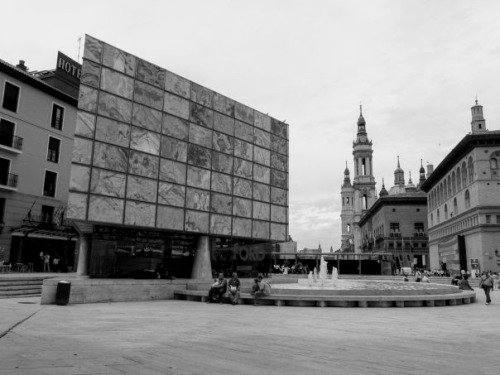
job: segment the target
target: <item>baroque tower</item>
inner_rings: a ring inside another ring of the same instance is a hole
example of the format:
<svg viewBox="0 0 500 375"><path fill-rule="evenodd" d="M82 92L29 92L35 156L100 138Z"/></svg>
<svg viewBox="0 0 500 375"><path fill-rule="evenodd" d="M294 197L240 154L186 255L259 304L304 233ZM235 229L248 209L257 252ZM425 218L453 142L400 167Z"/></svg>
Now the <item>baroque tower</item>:
<svg viewBox="0 0 500 375"><path fill-rule="evenodd" d="M475 133L479 133L487 131L484 117L483 116L483 106L482 106L478 104L478 100L476 98L475 103L475 104L471 109L472 114L471 129L473 134Z"/></svg>
<svg viewBox="0 0 500 375"><path fill-rule="evenodd" d="M354 250L356 253L361 252L361 235L358 223L364 213L373 205L377 198L375 187L376 182L373 173L373 157L372 142L368 139L366 129L366 123L362 113L362 108L360 105L360 115L357 124L357 137L353 144L354 174L353 185L354 195L353 206L354 216L353 220Z"/></svg>
<svg viewBox="0 0 500 375"><path fill-rule="evenodd" d="M347 166L347 161L346 166L344 173L344 181L341 187L342 208L341 215L342 230L341 247L341 252L353 252L353 232L354 210L354 206L353 202L354 196L354 189L351 183L350 176L350 172Z"/></svg>

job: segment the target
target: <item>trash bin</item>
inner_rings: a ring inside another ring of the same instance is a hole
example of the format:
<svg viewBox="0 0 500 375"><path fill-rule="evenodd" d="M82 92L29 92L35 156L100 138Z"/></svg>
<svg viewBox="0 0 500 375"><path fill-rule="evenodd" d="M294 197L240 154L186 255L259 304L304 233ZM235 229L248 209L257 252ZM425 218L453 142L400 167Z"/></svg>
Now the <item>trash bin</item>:
<svg viewBox="0 0 500 375"><path fill-rule="evenodd" d="M71 283L68 281L59 281L57 285L56 298L56 304L59 305L67 305L69 302Z"/></svg>

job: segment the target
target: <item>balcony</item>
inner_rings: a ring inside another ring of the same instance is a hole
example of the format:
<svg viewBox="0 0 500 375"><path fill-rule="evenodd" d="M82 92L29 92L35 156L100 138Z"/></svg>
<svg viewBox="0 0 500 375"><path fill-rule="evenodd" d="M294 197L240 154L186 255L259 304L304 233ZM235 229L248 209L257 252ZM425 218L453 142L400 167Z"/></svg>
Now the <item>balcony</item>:
<svg viewBox="0 0 500 375"><path fill-rule="evenodd" d="M0 140L0 149L3 150L14 153L18 154L22 153L23 145L23 138L21 137L15 136L12 136L8 137L1 137Z"/></svg>
<svg viewBox="0 0 500 375"><path fill-rule="evenodd" d="M0 176L0 189L12 191L17 191L18 177L18 175L10 173Z"/></svg>

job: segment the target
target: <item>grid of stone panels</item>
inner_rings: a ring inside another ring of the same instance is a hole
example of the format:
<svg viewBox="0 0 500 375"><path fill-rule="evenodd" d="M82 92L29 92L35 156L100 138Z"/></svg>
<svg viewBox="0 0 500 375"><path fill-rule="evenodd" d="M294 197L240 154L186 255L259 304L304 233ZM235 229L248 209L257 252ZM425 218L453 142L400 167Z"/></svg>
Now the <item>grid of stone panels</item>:
<svg viewBox="0 0 500 375"><path fill-rule="evenodd" d="M94 38L86 35L73 156L68 209L68 218L83 220L259 239L286 240L288 231L288 125L226 97Z"/></svg>

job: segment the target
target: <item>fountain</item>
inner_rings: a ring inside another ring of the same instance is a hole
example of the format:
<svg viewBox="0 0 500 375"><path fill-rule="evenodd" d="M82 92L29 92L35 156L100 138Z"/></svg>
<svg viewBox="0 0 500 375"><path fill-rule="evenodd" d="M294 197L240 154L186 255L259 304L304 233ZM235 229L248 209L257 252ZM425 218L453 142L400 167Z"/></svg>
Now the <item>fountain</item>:
<svg viewBox="0 0 500 375"><path fill-rule="evenodd" d="M277 305L300 306L379 307L437 306L467 304L475 301L475 292L463 291L454 286L431 283L409 283L402 280L384 277L371 276L367 279L361 276L359 278L339 279L337 267L332 267L331 279L328 278L327 261L321 255L319 273L316 268L309 272L307 279L299 278L297 283L279 283L273 284L272 298Z"/></svg>

